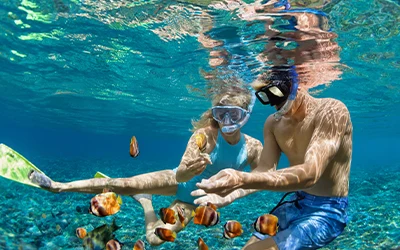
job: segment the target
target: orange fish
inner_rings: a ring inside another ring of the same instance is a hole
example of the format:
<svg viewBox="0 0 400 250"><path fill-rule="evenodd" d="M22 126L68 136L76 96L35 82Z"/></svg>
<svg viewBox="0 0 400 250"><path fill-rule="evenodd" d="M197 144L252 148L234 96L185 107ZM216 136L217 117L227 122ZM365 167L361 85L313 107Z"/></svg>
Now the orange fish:
<svg viewBox="0 0 400 250"><path fill-rule="evenodd" d="M185 226L184 221L185 221L184 210L182 207L178 206L177 207L178 216L180 223L181 221L182 226Z"/></svg>
<svg viewBox="0 0 400 250"><path fill-rule="evenodd" d="M106 250L121 250L123 245L122 243L115 239L112 239L108 241L106 245Z"/></svg>
<svg viewBox="0 0 400 250"><path fill-rule="evenodd" d="M256 231L260 233L265 234L272 236L276 235L278 228L278 219L275 215L269 214L265 214L257 218L253 225Z"/></svg>
<svg viewBox="0 0 400 250"><path fill-rule="evenodd" d="M171 224L175 224L177 219L177 216L174 210L169 208L161 208L159 211L159 215L161 219L164 223L164 224L168 223Z"/></svg>
<svg viewBox="0 0 400 250"><path fill-rule="evenodd" d="M195 140L198 147L201 152L202 152L206 149L207 141L206 136L203 134L198 134L195 136Z"/></svg>
<svg viewBox="0 0 400 250"><path fill-rule="evenodd" d="M121 206L122 202L121 196L117 196L114 192L105 192L107 193L102 193L97 195L91 199L89 210L89 214L90 213L96 216L102 217L110 215L117 213L120 209L120 204Z"/></svg>
<svg viewBox="0 0 400 250"><path fill-rule="evenodd" d="M137 140L135 136L132 136L130 144L130 156L135 158L136 157L139 155L139 149Z"/></svg>
<svg viewBox="0 0 400 250"><path fill-rule="evenodd" d="M82 228L77 228L76 230L76 234L78 238L83 239L87 234L87 233L86 229Z"/></svg>
<svg viewBox="0 0 400 250"><path fill-rule="evenodd" d="M204 241L200 236L197 241L198 246L198 250L207 250L209 249L205 242Z"/></svg>
<svg viewBox="0 0 400 250"><path fill-rule="evenodd" d="M195 211L192 211L192 217L194 217L194 223L197 224L201 225L205 225L206 227L216 225L219 221L220 214L216 211L216 206L208 202L207 206L201 206L197 207Z"/></svg>
<svg viewBox="0 0 400 250"><path fill-rule="evenodd" d="M240 236L243 232L243 230L241 224L237 221L232 220L227 222L226 223L224 226L224 231L223 236L228 239Z"/></svg>
<svg viewBox="0 0 400 250"><path fill-rule="evenodd" d="M176 232L172 231L168 229L162 228L157 228L155 229L155 233L161 240L165 241L169 241L171 242L175 241L176 237Z"/></svg>
<svg viewBox="0 0 400 250"><path fill-rule="evenodd" d="M138 239L140 240L136 241L135 246L134 244L133 250L145 250L145 244L142 240Z"/></svg>

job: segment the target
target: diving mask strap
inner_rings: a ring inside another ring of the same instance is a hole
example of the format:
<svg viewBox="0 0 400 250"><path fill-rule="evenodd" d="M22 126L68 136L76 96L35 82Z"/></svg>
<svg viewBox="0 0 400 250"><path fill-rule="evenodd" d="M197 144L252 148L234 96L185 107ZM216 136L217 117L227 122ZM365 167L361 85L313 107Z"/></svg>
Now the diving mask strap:
<svg viewBox="0 0 400 250"><path fill-rule="evenodd" d="M252 91L251 95L252 97L248 110L247 114L245 116L242 121L239 122L239 123L227 126L223 126L220 130L224 133L230 133L235 131L239 129L245 125L249 119L253 109L255 103L256 97L254 91Z"/></svg>

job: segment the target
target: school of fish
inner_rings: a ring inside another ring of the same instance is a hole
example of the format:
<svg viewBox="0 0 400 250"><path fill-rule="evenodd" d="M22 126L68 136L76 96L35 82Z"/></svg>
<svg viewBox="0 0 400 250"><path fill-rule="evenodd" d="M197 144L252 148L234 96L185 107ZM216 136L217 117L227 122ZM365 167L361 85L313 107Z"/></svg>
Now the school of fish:
<svg viewBox="0 0 400 250"><path fill-rule="evenodd" d="M114 231L118 230L120 226L115 225L115 218L112 225L105 224L89 232L83 227L76 228L76 236L82 240L84 249L94 249L117 250L121 250L125 244L114 238ZM99 217L103 217L113 215L120 211L122 200L120 196L108 189L104 189L102 193L98 194L90 200L89 213ZM220 221L220 215L215 205L211 203L207 203L206 205L202 205L193 210L191 215L193 219L193 224L201 225L208 227L217 225ZM278 218L271 214L265 214L258 217L253 224L254 229L259 233L274 236L278 230ZM161 208L158 215L164 224L170 224L175 225L178 221L184 227L185 218L183 209L177 205L176 211L170 208ZM223 237L227 239L231 239L242 235L243 229L240 222L233 220L228 220L223 227ZM167 228L157 227L154 232L162 241L174 242L177 237L177 233ZM204 152L207 146L207 137L203 134L196 134L195 140L200 152ZM139 149L136 137L132 136L130 144L130 156L136 158L139 154ZM200 236L197 241L197 246L199 250L207 250L210 249ZM135 242L133 250L145 250L145 243L140 239Z"/></svg>

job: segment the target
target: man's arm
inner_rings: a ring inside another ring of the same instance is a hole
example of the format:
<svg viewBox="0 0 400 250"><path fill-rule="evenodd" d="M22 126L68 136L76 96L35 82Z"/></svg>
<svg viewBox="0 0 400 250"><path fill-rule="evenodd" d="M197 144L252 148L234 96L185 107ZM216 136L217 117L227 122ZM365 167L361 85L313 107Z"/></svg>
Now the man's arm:
<svg viewBox="0 0 400 250"><path fill-rule="evenodd" d="M278 191L291 191L309 188L313 186L319 179L327 167L338 151L350 119L349 112L343 103L337 101L333 101L329 103L331 107L326 107L320 110L315 120L315 129L305 154L304 163L276 171L272 171L267 173L243 173L243 183L241 187L245 189L250 189L257 188Z"/></svg>

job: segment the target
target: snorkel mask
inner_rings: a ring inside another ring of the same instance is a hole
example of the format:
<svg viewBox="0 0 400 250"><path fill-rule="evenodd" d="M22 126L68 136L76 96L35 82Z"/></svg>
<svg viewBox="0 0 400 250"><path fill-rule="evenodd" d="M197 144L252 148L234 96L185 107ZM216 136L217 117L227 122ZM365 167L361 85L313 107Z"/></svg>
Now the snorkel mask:
<svg viewBox="0 0 400 250"><path fill-rule="evenodd" d="M272 106L279 106L285 103L278 111L274 113L274 117L276 121L279 121L290 109L297 94L298 85L297 74L293 66L289 68L278 68L278 69L278 73L273 75L273 76L268 85L263 87L259 90L255 92L256 97L261 103L265 105L269 104ZM276 73L277 69L272 68L272 72Z"/></svg>
<svg viewBox="0 0 400 250"><path fill-rule="evenodd" d="M246 110L238 106L215 106L211 108L213 117L216 121L223 124L221 131L224 133L231 133L239 129L245 125L250 117L255 101L255 95L251 94L252 98L248 110Z"/></svg>

